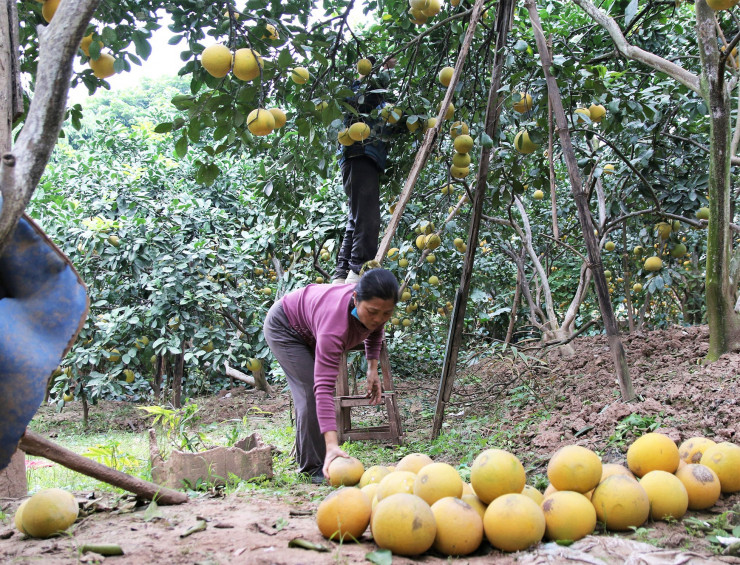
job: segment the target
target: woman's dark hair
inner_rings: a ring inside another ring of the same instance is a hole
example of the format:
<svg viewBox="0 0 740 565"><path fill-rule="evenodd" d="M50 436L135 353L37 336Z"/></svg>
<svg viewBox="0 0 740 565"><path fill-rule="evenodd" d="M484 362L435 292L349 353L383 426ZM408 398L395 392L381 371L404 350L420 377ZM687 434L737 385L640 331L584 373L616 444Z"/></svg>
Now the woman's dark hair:
<svg viewBox="0 0 740 565"><path fill-rule="evenodd" d="M375 298L379 298L385 300L392 299L395 305L399 299L399 285L395 277L392 272L381 268L375 268L365 272L355 287L358 302Z"/></svg>

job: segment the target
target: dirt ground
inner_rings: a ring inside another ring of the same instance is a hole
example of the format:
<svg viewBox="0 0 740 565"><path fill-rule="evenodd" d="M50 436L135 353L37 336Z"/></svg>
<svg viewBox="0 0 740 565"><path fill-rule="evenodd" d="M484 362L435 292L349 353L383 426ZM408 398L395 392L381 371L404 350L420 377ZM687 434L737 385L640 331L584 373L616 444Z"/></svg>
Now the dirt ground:
<svg viewBox="0 0 740 565"><path fill-rule="evenodd" d="M605 337L586 337L574 341L576 354L568 359L551 354L545 363L536 362L531 351L516 364L502 359L488 359L460 372L446 421L451 422L481 419L480 436L509 438L489 445L509 449L521 458L529 474L543 474L550 455L563 444L577 443L601 452L604 462L625 462L626 447L654 421L660 424L659 430L679 442L696 435L740 444L740 354L728 354L709 366L700 363L708 348L707 327L690 327L623 336L637 401L622 403ZM325 486L298 485L287 496L241 492L220 498L204 495L182 506L146 510L147 506L109 497L90 500L90 493L76 493L90 514L77 521L70 536L41 540L26 539L8 526L0 526L0 562L59 564L100 561L94 554L78 557L77 548L86 543L119 543L126 555L105 558L114 563L231 564L367 563L366 554L377 549L367 532L359 543L336 544L322 539L313 520L316 506L330 490ZM650 523L633 534L591 536L568 547L544 543L527 552L504 554L486 544L473 556L450 560L459 563L632 563L637 564L740 563L739 557L715 555L704 535L688 531L685 523ZM235 389L199 403L205 423L241 417L250 410L268 420L289 411L289 395L276 390L270 395ZM396 380L407 440L428 436L431 428L430 406L434 407L438 376L430 376L426 382ZM707 513L689 512L690 519L710 521L726 511L732 524L740 526L740 493L725 496ZM119 428L145 431L147 417L125 416L114 422ZM393 563L443 563L449 559L431 552L414 559L394 556ZM325 546L326 552L288 547L295 538ZM206 529L181 537L201 519ZM5 512L13 512L18 502L0 501ZM113 403L94 409L115 414ZM482 416L496 415L496 429ZM70 418L45 412L44 418Z"/></svg>

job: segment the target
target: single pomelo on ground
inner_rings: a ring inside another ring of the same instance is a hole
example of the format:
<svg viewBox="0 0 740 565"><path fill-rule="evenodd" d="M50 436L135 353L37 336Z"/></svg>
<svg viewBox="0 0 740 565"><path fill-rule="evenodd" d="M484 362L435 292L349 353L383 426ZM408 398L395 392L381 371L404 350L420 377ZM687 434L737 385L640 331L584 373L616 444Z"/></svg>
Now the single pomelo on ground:
<svg viewBox="0 0 740 565"><path fill-rule="evenodd" d="M416 474L426 465L433 463L433 460L425 454L419 453L413 453L403 457L396 466L396 471L409 471ZM419 248L423 250L423 245ZM418 245L418 238L417 243Z"/></svg>
<svg viewBox="0 0 740 565"><path fill-rule="evenodd" d="M576 541L592 533L596 525L596 512L590 500L580 493L569 491L558 491L549 496L541 505L545 517L546 525L545 536L551 540L569 540Z"/></svg>
<svg viewBox="0 0 740 565"><path fill-rule="evenodd" d="M115 65L115 58L109 54L105 53L101 53L98 59L90 59L89 65L93 71L94 76L100 79L109 78L115 74L114 63Z"/></svg>
<svg viewBox="0 0 740 565"><path fill-rule="evenodd" d="M687 463L700 463L703 454L708 447L716 445L716 442L708 438L700 436L696 436L685 440L679 447L679 455L681 459Z"/></svg>
<svg viewBox="0 0 740 565"><path fill-rule="evenodd" d="M357 487L345 487L331 493L319 504L316 515L316 521L321 534L328 539L343 541L356 540L364 533L370 521L371 513L371 500Z"/></svg>
<svg viewBox="0 0 740 565"><path fill-rule="evenodd" d="M547 469L548 478L553 486L559 491L572 491L583 493L590 491L600 482L602 471L601 459L592 450L576 445L567 445L558 450L549 461Z"/></svg>
<svg viewBox="0 0 740 565"><path fill-rule="evenodd" d="M42 490L30 498L23 507L21 519L22 523L22 530L30 536L38 538L46 538L56 533L64 531L74 523L78 516L79 507L73 495L66 491L56 488Z"/></svg>
<svg viewBox="0 0 740 565"><path fill-rule="evenodd" d="M359 460L353 457L337 457L329 464L329 481L332 486L353 486L359 483L365 471L364 466Z"/></svg>
<svg viewBox="0 0 740 565"><path fill-rule="evenodd" d="M635 478L631 471L626 467L620 464L608 463L602 465L602 472L600 482L613 475L624 475L634 479Z"/></svg>
<svg viewBox="0 0 740 565"><path fill-rule="evenodd" d="M740 491L740 447L730 442L722 442L706 449L701 459L701 464L706 466L713 470L717 475L721 485L721 489L723 493L731 493Z"/></svg>
<svg viewBox="0 0 740 565"><path fill-rule="evenodd" d="M373 483L379 483L384 477L390 473L390 471L386 466L375 465L365 470L359 482L360 488Z"/></svg>
<svg viewBox="0 0 740 565"><path fill-rule="evenodd" d="M413 494L415 480L416 474L409 471L397 471L399 470L390 473L381 479L376 495L379 501L394 494L402 493Z"/></svg>
<svg viewBox="0 0 740 565"><path fill-rule="evenodd" d="M372 530L374 541L380 548L390 550L393 554L410 556L424 553L433 545L437 529L434 515L428 504L416 495L404 493L398 493L379 500L373 512L372 523Z"/></svg>
<svg viewBox="0 0 740 565"><path fill-rule="evenodd" d="M489 504L495 499L505 494L514 493L521 493L526 483L526 476L523 466L516 456L506 451L498 449L487 449L479 454L474 461L471 469L470 482L477 495L485 504Z"/></svg>
<svg viewBox="0 0 740 565"><path fill-rule="evenodd" d="M520 113L524 113L532 109L533 103L531 95L527 93L519 92L518 94L519 98L513 105L514 110Z"/></svg>
<svg viewBox="0 0 740 565"><path fill-rule="evenodd" d="M275 119L272 113L266 109L262 108L258 108L249 112L247 119L247 127L252 134L256 136L264 136L270 134L273 130L275 126Z"/></svg>
<svg viewBox="0 0 740 565"><path fill-rule="evenodd" d="M27 504L30 499L23 501L16 511L14 518L14 523L17 530L24 534L28 533L23 529L22 520L22 515L25 508Z"/></svg>
<svg viewBox="0 0 740 565"><path fill-rule="evenodd" d="M646 490L650 503L650 515L653 520L681 519L688 508L688 494L683 482L674 475L665 471L655 470L644 475L640 480L640 485Z"/></svg>
<svg viewBox="0 0 740 565"><path fill-rule="evenodd" d="M525 495L517 493L511 493L497 497L487 508L483 519L485 534L490 543L495 547L504 551L521 551L540 541L544 535L546 526L545 517L541 507Z"/></svg>
<svg viewBox="0 0 740 565"><path fill-rule="evenodd" d="M530 138L527 130L522 130L517 133L514 139L514 146L517 151L522 154L531 154L536 150L538 146L532 142Z"/></svg>
<svg viewBox="0 0 740 565"><path fill-rule="evenodd" d="M721 493L721 486L718 475L710 468L704 465L691 463L684 466L676 471L675 475L683 484L687 491L688 497L688 508L691 510L704 510L713 506L717 501Z"/></svg>
<svg viewBox="0 0 740 565"><path fill-rule="evenodd" d="M443 86L447 87L450 83L453 75L454 69L453 67L446 66L441 69L438 76L440 82Z"/></svg>
<svg viewBox="0 0 740 565"><path fill-rule="evenodd" d="M462 496L463 482L455 468L446 463L432 463L423 467L416 476L413 493L421 498L431 505L442 498L449 497L454 497L458 498Z"/></svg>
<svg viewBox="0 0 740 565"><path fill-rule="evenodd" d="M477 510L461 499L453 497L445 497L436 501L431 507L437 527L433 548L445 555L467 555L478 549L482 541L483 535L483 521Z"/></svg>
<svg viewBox="0 0 740 565"><path fill-rule="evenodd" d="M233 64L233 54L227 46L220 44L216 44L205 48L201 55L201 63L203 67L208 73L217 78L221 78L227 75L231 69Z"/></svg>
<svg viewBox="0 0 740 565"><path fill-rule="evenodd" d="M349 127L348 133L350 137L355 141L363 141L368 138L371 132L370 127L366 124L362 122L356 122Z"/></svg>
<svg viewBox="0 0 740 565"><path fill-rule="evenodd" d="M609 530L622 531L641 526L647 519L650 513L650 502L647 494L641 485L636 480L624 475L617 474L607 478L597 486L593 493L591 501L596 511L597 517Z"/></svg>
<svg viewBox="0 0 740 565"><path fill-rule="evenodd" d="M232 72L239 80L250 81L258 77L263 67L263 61L261 55L252 49L246 48L235 50Z"/></svg>
<svg viewBox="0 0 740 565"><path fill-rule="evenodd" d="M308 81L309 77L309 71L304 67L294 67L291 72L291 79L294 83L299 84L304 84Z"/></svg>
<svg viewBox="0 0 740 565"><path fill-rule="evenodd" d="M544 496L542 492L530 485L525 485L525 486L521 493L526 496L533 500L533 501L539 505L541 505L544 500Z"/></svg>
<svg viewBox="0 0 740 565"><path fill-rule="evenodd" d="M268 110L273 116L275 121L275 125L274 129L280 129L285 125L287 121L287 117L284 111L279 108L275 107Z"/></svg>
<svg viewBox="0 0 740 565"><path fill-rule="evenodd" d="M627 452L627 463L629 468L637 477L641 477L652 470L662 470L673 474L676 470L680 459L678 447L669 437L660 433L652 432L643 435L632 443Z"/></svg>

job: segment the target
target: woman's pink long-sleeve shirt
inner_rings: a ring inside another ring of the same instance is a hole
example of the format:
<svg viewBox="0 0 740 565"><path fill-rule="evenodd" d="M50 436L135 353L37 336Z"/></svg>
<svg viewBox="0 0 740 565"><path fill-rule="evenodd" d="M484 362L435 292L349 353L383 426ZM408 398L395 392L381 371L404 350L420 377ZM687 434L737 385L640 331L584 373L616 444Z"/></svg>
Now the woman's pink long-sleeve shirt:
<svg viewBox="0 0 740 565"><path fill-rule="evenodd" d="M384 334L383 328L371 332L352 314L354 285L311 284L305 287L289 293L282 298L283 310L292 328L297 331L306 342L309 347L313 347L315 352L314 371L314 390L318 420L321 433L337 430L334 400L335 387L342 353L364 342L367 360L378 359Z"/></svg>

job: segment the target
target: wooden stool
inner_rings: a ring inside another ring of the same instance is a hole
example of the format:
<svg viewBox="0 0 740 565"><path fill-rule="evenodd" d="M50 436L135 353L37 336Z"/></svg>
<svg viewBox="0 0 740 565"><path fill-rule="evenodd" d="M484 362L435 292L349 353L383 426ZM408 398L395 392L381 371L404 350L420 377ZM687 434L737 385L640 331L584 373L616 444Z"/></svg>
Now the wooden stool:
<svg viewBox="0 0 740 565"><path fill-rule="evenodd" d="M338 430L338 440L340 444L347 440L390 440L399 446L402 442L402 429L397 405L395 392L392 384L390 364L385 341L382 342L379 360L380 370L382 374L382 400L386 407L388 418L388 424L379 426L353 428L350 413L352 407L370 406L370 399L362 395L351 395L349 390L348 373L348 352L343 353L340 362L336 386L335 406ZM353 351L364 351L364 344L353 349Z"/></svg>

